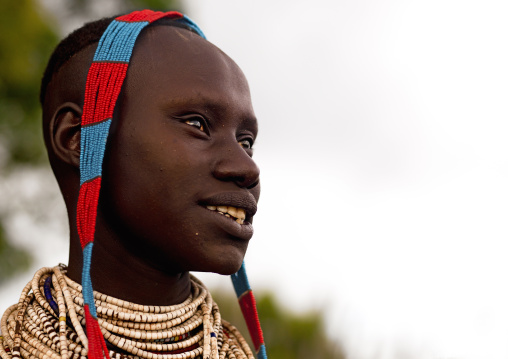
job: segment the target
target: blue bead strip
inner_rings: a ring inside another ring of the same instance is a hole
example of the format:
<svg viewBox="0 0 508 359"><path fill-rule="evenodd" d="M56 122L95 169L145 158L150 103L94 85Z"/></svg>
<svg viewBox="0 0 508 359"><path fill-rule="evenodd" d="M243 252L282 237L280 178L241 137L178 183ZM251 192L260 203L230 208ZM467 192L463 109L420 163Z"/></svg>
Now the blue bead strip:
<svg viewBox="0 0 508 359"><path fill-rule="evenodd" d="M93 246L93 242L89 242L85 247L83 251L83 260L82 281L84 304L88 304L91 315L95 318L97 318L95 303L94 302L92 285L90 273L91 259Z"/></svg>
<svg viewBox="0 0 508 359"><path fill-rule="evenodd" d="M265 344L261 344L258 352L257 353L257 359L267 359L267 356Z"/></svg>
<svg viewBox="0 0 508 359"><path fill-rule="evenodd" d="M184 14L183 17L184 18L175 19L174 21L184 24L193 30L196 31L197 34L206 40L206 36L204 34L195 22L191 20L188 16Z"/></svg>
<svg viewBox="0 0 508 359"><path fill-rule="evenodd" d="M91 180L102 175L102 164L109 130L112 120L108 118L108 120L90 125L91 126L82 127L81 134L80 170L80 185L87 181Z"/></svg>
<svg viewBox="0 0 508 359"><path fill-rule="evenodd" d="M250 285L248 280L244 261L239 271L231 276L231 277L236 294L238 298L246 292L250 290L251 290Z"/></svg>
<svg viewBox="0 0 508 359"><path fill-rule="evenodd" d="M123 62L128 63L132 54L135 42L141 30L149 24L149 21L135 22L125 22L113 20L110 24L101 38L93 59L94 62L102 62L106 61L111 62Z"/></svg>

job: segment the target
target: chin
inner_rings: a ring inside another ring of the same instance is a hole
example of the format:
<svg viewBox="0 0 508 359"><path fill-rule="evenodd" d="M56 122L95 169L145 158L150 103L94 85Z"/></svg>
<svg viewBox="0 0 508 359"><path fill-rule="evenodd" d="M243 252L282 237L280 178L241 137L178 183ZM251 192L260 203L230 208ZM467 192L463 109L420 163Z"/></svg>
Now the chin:
<svg viewBox="0 0 508 359"><path fill-rule="evenodd" d="M193 271L205 272L209 272L216 273L222 275L231 275L237 272L240 268L243 262L245 251L233 251L228 253L222 253L211 258L207 258L206 262L204 262L196 269Z"/></svg>
<svg viewBox="0 0 508 359"><path fill-rule="evenodd" d="M242 261L240 261L236 263L228 263L227 265L223 266L218 270L212 271L215 273L223 275L231 275L236 273L241 267L243 260L242 258Z"/></svg>

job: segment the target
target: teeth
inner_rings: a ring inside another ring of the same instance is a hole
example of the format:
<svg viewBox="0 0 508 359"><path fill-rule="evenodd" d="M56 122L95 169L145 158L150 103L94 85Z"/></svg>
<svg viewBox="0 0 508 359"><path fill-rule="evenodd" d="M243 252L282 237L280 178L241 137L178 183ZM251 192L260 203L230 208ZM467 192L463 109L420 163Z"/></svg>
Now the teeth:
<svg viewBox="0 0 508 359"><path fill-rule="evenodd" d="M234 218L237 223L242 224L243 224L246 217L246 213L244 209L230 206L207 206L207 209L214 211L217 211L219 214L224 215L229 218Z"/></svg>
<svg viewBox="0 0 508 359"><path fill-rule="evenodd" d="M237 214L237 209L234 207L230 207L232 206L228 207L227 211L230 215L234 217L238 217Z"/></svg>
<svg viewBox="0 0 508 359"><path fill-rule="evenodd" d="M237 218L242 220L243 223L243 221L246 217L246 213L244 209L239 208L238 210L237 208L237 215L234 217L238 217Z"/></svg>

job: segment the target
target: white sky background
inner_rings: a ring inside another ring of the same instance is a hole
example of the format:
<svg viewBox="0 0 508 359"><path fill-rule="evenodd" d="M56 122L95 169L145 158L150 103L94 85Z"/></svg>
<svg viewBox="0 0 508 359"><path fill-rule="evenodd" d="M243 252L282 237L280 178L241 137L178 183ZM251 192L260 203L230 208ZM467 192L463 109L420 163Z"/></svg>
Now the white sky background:
<svg viewBox="0 0 508 359"><path fill-rule="evenodd" d="M211 40L237 61L248 77L261 130L255 156L262 170L262 195L247 263L254 287L271 286L285 302L298 309L313 306L326 308L330 331L342 337L352 358L508 358L507 226L508 180L507 101L508 97L507 4L501 1L259 1L253 2L193 0L190 12Z"/></svg>
<svg viewBox="0 0 508 359"><path fill-rule="evenodd" d="M508 5L501 1L393 1L366 0L360 1L278 1L188 0L188 12L212 41L237 61L249 80L260 128L255 157L262 171L262 196L255 222L256 232L246 259L253 289L271 288L277 292L279 299L293 309L322 308L326 311L330 334L341 339L352 359L508 359L507 221L508 209L508 108L508 53L506 42L508 31ZM37 266L66 262L66 249L59 243L50 246L47 239L38 251ZM210 285L230 286L227 278L201 274ZM10 229L27 232L27 220L19 217ZM17 294L1 295L0 311L17 298ZM38 237L51 237L59 226L38 230ZM19 280L5 288L5 293L17 293L21 289ZM31 238L19 236L19 241L27 243Z"/></svg>

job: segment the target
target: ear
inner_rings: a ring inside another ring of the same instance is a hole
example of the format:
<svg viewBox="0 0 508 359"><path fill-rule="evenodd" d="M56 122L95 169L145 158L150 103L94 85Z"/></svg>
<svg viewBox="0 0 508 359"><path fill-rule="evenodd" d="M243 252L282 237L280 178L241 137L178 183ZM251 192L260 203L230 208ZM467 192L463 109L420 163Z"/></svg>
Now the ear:
<svg viewBox="0 0 508 359"><path fill-rule="evenodd" d="M72 166L79 168L80 158L80 141L81 123L82 111L81 107L74 103L70 102L66 102L57 108L51 119L49 126L50 141L54 154L62 161Z"/></svg>

